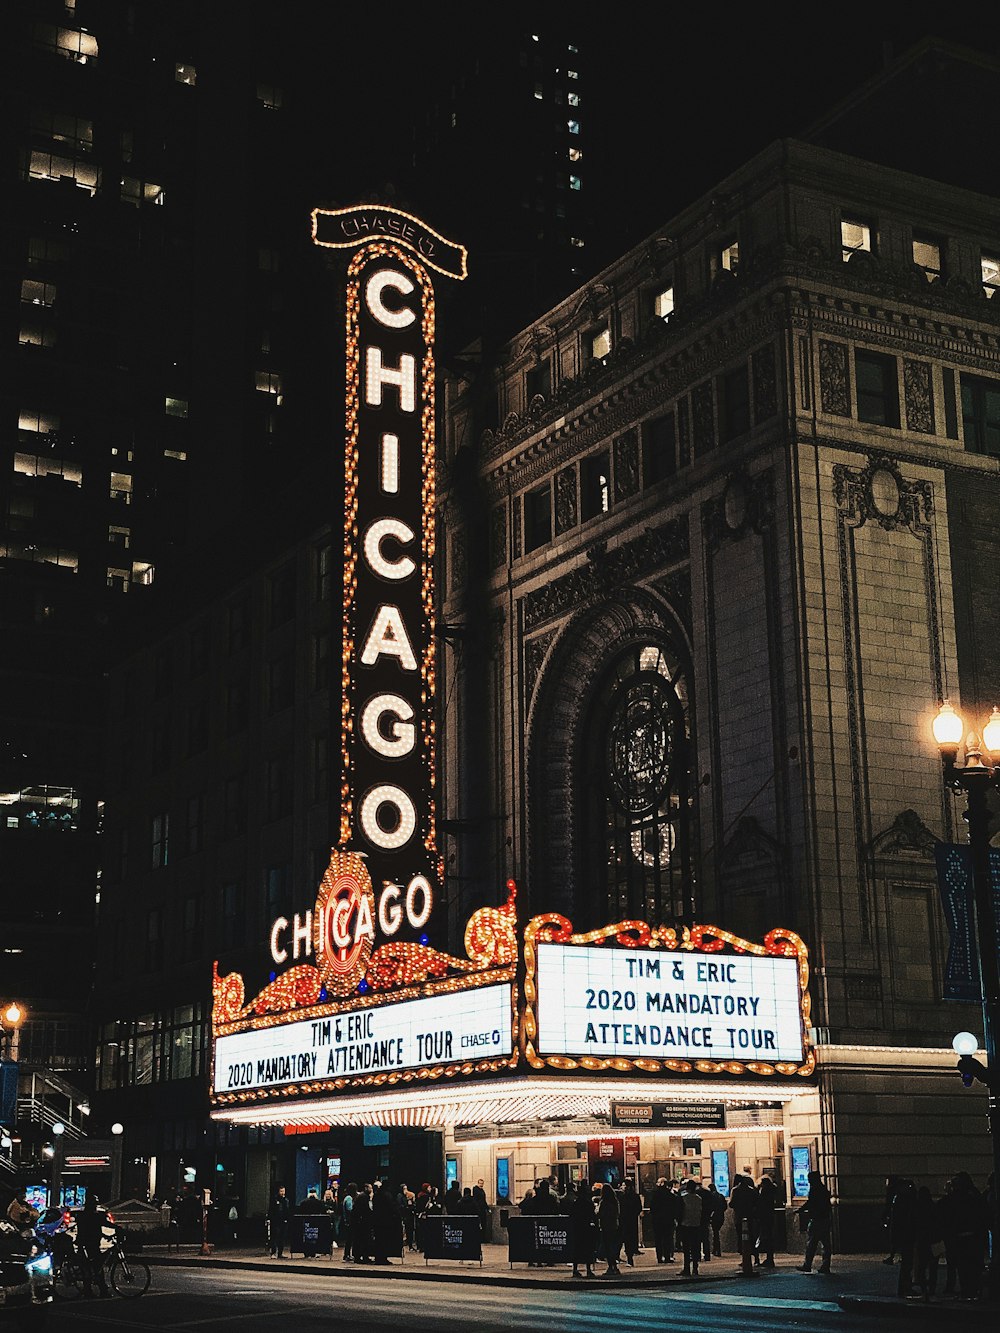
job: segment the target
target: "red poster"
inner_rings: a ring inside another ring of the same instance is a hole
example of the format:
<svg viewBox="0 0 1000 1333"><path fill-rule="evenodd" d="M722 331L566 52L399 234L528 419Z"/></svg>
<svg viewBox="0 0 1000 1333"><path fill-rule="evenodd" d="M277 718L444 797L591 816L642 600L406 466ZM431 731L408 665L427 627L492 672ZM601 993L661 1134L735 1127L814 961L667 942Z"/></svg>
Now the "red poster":
<svg viewBox="0 0 1000 1333"><path fill-rule="evenodd" d="M632 1174L639 1160L640 1146L640 1140L638 1136L626 1136L624 1140L624 1164L626 1174Z"/></svg>
<svg viewBox="0 0 1000 1333"><path fill-rule="evenodd" d="M595 1185L610 1183L617 1187L622 1182L625 1166L625 1141L621 1138L597 1138L588 1140L588 1163L591 1183Z"/></svg>

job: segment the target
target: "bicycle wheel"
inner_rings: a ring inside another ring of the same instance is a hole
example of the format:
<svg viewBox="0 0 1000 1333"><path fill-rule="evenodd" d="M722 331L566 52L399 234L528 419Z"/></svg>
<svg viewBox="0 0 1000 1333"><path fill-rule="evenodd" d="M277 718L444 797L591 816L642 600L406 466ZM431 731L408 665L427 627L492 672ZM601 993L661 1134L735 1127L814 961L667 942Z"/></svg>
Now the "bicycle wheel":
<svg viewBox="0 0 1000 1333"><path fill-rule="evenodd" d="M140 1260L123 1258L114 1262L109 1270L109 1279L112 1289L123 1298L137 1298L146 1292L150 1285L151 1277L150 1270L146 1263Z"/></svg>
<svg viewBox="0 0 1000 1333"><path fill-rule="evenodd" d="M53 1291L56 1298L63 1300L72 1300L80 1298L83 1294L83 1280L82 1273L78 1265L71 1261L65 1261L53 1271Z"/></svg>

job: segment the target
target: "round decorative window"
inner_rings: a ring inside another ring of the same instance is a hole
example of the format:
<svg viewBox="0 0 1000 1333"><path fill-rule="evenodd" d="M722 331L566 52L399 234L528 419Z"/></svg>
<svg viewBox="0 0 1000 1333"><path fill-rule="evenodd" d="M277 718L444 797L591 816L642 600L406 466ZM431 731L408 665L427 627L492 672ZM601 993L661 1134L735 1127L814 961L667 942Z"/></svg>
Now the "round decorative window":
<svg viewBox="0 0 1000 1333"><path fill-rule="evenodd" d="M609 721L606 762L611 793L622 810L634 817L653 812L662 801L668 781L674 723L671 717L664 681L654 675L641 677L622 687L613 703Z"/></svg>

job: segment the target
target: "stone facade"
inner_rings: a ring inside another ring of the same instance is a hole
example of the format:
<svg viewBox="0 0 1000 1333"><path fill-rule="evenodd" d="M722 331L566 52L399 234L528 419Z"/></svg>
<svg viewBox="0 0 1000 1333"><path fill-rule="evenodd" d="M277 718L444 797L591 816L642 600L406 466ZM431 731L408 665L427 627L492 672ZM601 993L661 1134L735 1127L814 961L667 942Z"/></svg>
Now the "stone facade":
<svg viewBox="0 0 1000 1333"><path fill-rule="evenodd" d="M933 843L958 839L962 813L944 789L929 722L943 696L988 713L996 687L988 570L999 552L989 520L999 465L977 434L975 395L1000 376L1000 306L982 287L981 256L1000 247L997 201L793 142L776 144L519 336L483 372L496 394L500 432L478 432L460 384L450 386L446 442L476 438L479 491L443 492L448 514L483 535L484 557L450 579L443 618L468 630L448 651L445 800L449 824L456 922L514 874L528 911L561 910L579 927L598 925L616 902L643 901L756 938L779 923L800 933L811 949L813 1021L821 1058L817 1093L788 1117L788 1134L814 1143L855 1243L878 1244L877 1219L886 1174L907 1173L939 1189L944 1171L965 1167L982 1183L990 1157L979 1095L960 1087L949 1039L979 1016L941 999L947 937L934 878ZM649 817L658 852L637 824L614 836L610 725L631 652L640 678L656 647L678 720L670 742L684 772ZM913 262L913 236L939 236L944 275L933 283ZM872 251L842 256L841 222L861 216L871 222ZM551 361L551 398L526 397L526 375L542 358ZM675 297L669 321L653 317L653 299L668 286ZM594 334L610 329L611 353L593 358ZM739 268L721 267L721 254L736 241Z"/></svg>

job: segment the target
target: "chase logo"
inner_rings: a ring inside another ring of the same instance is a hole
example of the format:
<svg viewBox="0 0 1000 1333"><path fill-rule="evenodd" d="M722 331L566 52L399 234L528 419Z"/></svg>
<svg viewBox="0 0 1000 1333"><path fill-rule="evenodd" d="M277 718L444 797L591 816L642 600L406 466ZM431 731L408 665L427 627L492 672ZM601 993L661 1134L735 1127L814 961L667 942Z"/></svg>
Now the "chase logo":
<svg viewBox="0 0 1000 1333"><path fill-rule="evenodd" d="M461 1048L480 1048L500 1045L500 1029L495 1029L491 1032L482 1032L463 1035L461 1042Z"/></svg>

